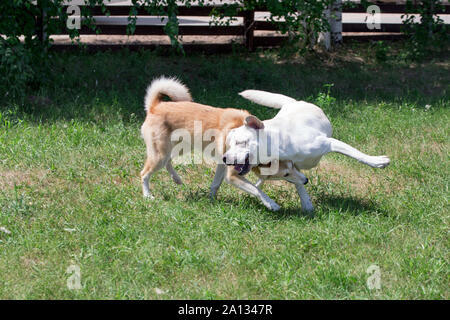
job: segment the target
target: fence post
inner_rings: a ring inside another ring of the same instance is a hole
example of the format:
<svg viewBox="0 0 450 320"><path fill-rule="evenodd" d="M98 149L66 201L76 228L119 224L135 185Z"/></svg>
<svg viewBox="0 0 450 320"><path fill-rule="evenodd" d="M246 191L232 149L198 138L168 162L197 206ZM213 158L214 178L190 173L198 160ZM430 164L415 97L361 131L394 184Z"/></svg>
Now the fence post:
<svg viewBox="0 0 450 320"><path fill-rule="evenodd" d="M254 51L254 25L255 23L254 18L255 14L254 10L248 10L244 11L244 32L245 44L246 48L250 51Z"/></svg>

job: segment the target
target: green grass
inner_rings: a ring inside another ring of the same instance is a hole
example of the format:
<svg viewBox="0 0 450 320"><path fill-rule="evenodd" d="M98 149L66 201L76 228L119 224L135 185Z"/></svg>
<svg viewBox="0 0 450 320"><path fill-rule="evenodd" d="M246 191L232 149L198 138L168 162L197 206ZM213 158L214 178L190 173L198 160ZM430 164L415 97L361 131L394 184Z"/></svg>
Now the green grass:
<svg viewBox="0 0 450 320"><path fill-rule="evenodd" d="M42 83L19 102L1 101L0 109L0 226L10 230L11 235L0 231L0 299L7 299L187 299L449 299L449 221L448 188L449 166L449 58L443 57L421 64L408 64L395 61L380 65L374 63L372 46L345 48L335 54L283 62L270 54L230 55L178 57L126 52L87 54L55 54L49 77L43 77ZM299 199L293 187L284 183L267 184L263 188L283 209L272 213L255 199L224 183L215 202L209 202L208 194L214 171L210 166L177 165L176 169L185 182L183 186L174 185L166 171L161 171L150 180L157 200L149 202L142 198L139 175L146 151L138 130L144 118L143 99L146 87L152 78L162 74L178 76L191 88L195 101L215 106L244 108L264 119L274 116L277 111L252 104L236 95L242 90L252 88L281 93L320 104L333 124L335 137L373 155L384 154L391 156L391 167L378 171L338 154L327 155L316 169L304 172L311 180L307 187L316 208L314 219L301 214ZM68 290L66 269L72 264L80 265L82 290ZM381 269L381 290L368 290L366 269L374 263Z"/></svg>

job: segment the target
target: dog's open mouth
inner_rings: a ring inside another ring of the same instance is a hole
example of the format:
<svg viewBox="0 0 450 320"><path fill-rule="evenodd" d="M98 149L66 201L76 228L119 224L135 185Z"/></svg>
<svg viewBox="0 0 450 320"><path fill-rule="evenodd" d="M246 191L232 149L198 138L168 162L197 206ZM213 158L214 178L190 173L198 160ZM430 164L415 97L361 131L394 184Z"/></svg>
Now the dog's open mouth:
<svg viewBox="0 0 450 320"><path fill-rule="evenodd" d="M242 176L243 175L247 174L250 170L249 158L247 156L244 164L238 164L234 165L234 169L238 172L238 174Z"/></svg>

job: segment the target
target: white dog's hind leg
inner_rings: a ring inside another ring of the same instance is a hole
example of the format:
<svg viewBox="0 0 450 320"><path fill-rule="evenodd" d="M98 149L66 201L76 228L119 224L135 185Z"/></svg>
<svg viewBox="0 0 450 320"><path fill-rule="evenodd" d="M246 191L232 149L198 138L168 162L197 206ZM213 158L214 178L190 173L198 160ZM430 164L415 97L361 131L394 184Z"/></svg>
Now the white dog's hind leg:
<svg viewBox="0 0 450 320"><path fill-rule="evenodd" d="M302 211L303 210L307 212L312 212L314 209L310 198L303 184L301 183L297 183L299 184L295 184L298 194L301 200Z"/></svg>
<svg viewBox="0 0 450 320"><path fill-rule="evenodd" d="M212 201L215 198L217 191L220 187L222 183L226 173L227 167L225 164L218 164L216 170L213 182L212 183L210 189L210 197Z"/></svg>
<svg viewBox="0 0 450 320"><path fill-rule="evenodd" d="M330 148L332 152L337 152L346 155L355 159L363 163L375 168L383 168L390 164L390 159L386 156L370 156L361 152L349 145L341 141L331 138L329 138L326 140L330 142Z"/></svg>

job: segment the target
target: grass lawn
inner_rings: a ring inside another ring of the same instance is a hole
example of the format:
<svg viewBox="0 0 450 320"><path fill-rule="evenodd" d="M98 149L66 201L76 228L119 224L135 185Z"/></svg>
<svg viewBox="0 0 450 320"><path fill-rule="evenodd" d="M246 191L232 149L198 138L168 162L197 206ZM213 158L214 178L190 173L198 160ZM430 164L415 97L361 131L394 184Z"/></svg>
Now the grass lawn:
<svg viewBox="0 0 450 320"><path fill-rule="evenodd" d="M169 56L149 52L79 53L54 53L51 75L42 78L42 85L17 102L0 101L0 226L11 232L0 231L0 299L7 299L314 299L449 299L449 110L450 57L442 57L420 64L410 64L394 61L377 65L371 45L348 46L333 54L290 61L276 58L271 52L250 54ZM146 87L152 78L163 74L179 76L191 90L195 101L215 106L244 108L264 119L272 118L277 111L250 103L236 94L245 89L260 89L284 94L318 104L322 107L334 126L334 136L369 154L391 156L391 165L384 170L374 169L339 154L326 155L317 168L304 172L310 181L307 187L316 209L313 219L300 213L300 201L293 187L286 183L267 183L262 189L283 208L278 212L271 212L255 199L226 184L220 188L216 202L210 202L208 194L214 171L212 166L177 165L176 169L185 182L183 186L174 185L165 169L150 179L156 201L147 201L142 198L139 174L146 153L139 129L144 119L143 99ZM80 267L82 290L69 290L66 284L71 274L65 271L72 264ZM377 264L381 274L381 290L369 290L367 268Z"/></svg>

